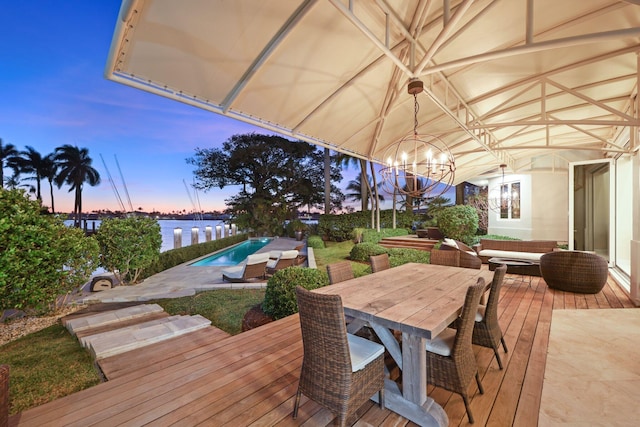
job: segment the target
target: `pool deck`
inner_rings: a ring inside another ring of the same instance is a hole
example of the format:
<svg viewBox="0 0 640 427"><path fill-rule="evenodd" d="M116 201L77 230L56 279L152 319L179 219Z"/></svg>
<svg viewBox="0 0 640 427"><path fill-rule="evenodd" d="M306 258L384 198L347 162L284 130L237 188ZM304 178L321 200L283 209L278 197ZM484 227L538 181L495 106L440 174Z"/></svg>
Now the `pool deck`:
<svg viewBox="0 0 640 427"><path fill-rule="evenodd" d="M127 286L118 286L114 288L98 292L86 293L77 300L81 303L143 301L165 298L174 298L193 295L197 292L218 289L233 289L262 288L266 287L266 281L260 281L241 283L230 283L222 280L222 270L228 267L214 266L190 266L193 260L156 274L135 285ZM290 250L300 245L301 242L291 238L279 238L274 239L256 253L262 253L274 250ZM208 254L198 259L205 258Z"/></svg>

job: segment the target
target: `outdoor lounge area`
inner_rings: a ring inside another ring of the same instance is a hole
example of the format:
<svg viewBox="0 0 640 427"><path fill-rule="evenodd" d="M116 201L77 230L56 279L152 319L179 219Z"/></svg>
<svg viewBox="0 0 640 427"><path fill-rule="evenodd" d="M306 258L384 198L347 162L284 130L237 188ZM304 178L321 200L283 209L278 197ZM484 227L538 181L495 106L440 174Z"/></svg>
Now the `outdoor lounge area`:
<svg viewBox="0 0 640 427"><path fill-rule="evenodd" d="M10 417L9 425L35 426L46 425L163 425L194 425L200 423L220 425L331 425L332 414L303 395L297 419L291 417L303 353L298 316L294 315L238 335L221 339L219 335L203 330L177 338L169 344L157 344L106 360L110 378L108 382ZM470 396L475 425L536 426L542 398L548 345L553 313L557 311L631 308L634 304L610 278L602 291L596 294L576 294L549 289L542 278L535 278L531 287L508 280L503 286L498 306L498 316L509 352L500 352L504 369L497 368L492 349L473 346L485 393ZM443 407L451 426L468 425L464 404L459 395L429 385L427 394ZM372 426L395 425L416 425L389 410L382 410L371 400L359 410L357 415L360 422ZM607 424L608 414L603 411L601 423ZM628 408L630 415L637 416L635 406ZM570 393L583 390L564 390L565 397Z"/></svg>
<svg viewBox="0 0 640 427"><path fill-rule="evenodd" d="M333 151L361 161L361 171L379 175L394 205L402 193L409 211L421 177L430 188L454 186L456 202L467 206L484 195L487 234L516 238L525 243L497 243L481 264L452 273L451 265L382 270L377 277L353 277L352 269L322 292L340 291L351 332L367 322L386 347L385 410L370 400L356 411L357 425L468 425L473 413L474 425L517 426L635 424L640 415L637 403L627 398L640 394L635 364L638 323L611 311L634 315L640 302L640 60L640 6L637 1L592 0L504 2L488 0L322 1L305 0L261 3L209 1L189 9L177 2L124 0L118 17L105 69L106 79L252 125L324 148L326 165ZM11 417L8 425L31 425L331 425L335 415L303 395L296 418L292 417L304 352L298 314L232 337L211 336L206 330L111 360L110 381ZM496 309L504 340L498 367L493 349L473 345L476 380L469 385L467 406L460 395L428 383L425 339L433 340L455 321L468 285L489 283L493 267L514 253L534 254L536 261L558 244L570 251L592 252L604 261L592 275L598 279L581 290L583 276L564 273L563 262L548 275L531 260L523 283L521 265L509 265ZM469 250L449 251L461 266ZM433 248L427 236L408 243ZM389 246L407 245L407 238L386 241ZM244 268L225 278L244 280ZM435 279L420 288L420 277ZM401 148L409 140L409 159ZM531 242L546 242L543 248L533 248ZM372 200L371 229L376 225ZM361 285L370 280L372 286L364 291Z"/></svg>

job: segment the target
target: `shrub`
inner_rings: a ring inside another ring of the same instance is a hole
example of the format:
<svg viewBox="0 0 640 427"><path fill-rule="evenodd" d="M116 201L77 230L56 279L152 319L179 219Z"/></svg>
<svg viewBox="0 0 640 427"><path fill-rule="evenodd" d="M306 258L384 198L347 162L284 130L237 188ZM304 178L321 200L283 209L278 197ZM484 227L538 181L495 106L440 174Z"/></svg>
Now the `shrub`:
<svg viewBox="0 0 640 427"><path fill-rule="evenodd" d="M420 250L407 248L390 248L388 251L390 259L389 258L391 267L396 267L408 263L423 263L427 264L430 263L430 255L428 252Z"/></svg>
<svg viewBox="0 0 640 427"><path fill-rule="evenodd" d="M312 235L307 238L307 246L316 249L321 249L325 248L325 246L324 242L321 237L316 235Z"/></svg>
<svg viewBox="0 0 640 427"><path fill-rule="evenodd" d="M97 266L98 258L98 246L94 238L85 236L83 230L66 227L61 218L41 214L41 203L28 198L23 190L0 190L0 309L13 308L42 312L46 312L57 308L56 302L63 304L64 300L58 297L76 290L86 281Z"/></svg>
<svg viewBox="0 0 640 427"><path fill-rule="evenodd" d="M353 246L350 253L350 260L356 261L369 262L369 257L371 256L383 254L388 252L388 250L382 246L374 243L360 243Z"/></svg>
<svg viewBox="0 0 640 427"><path fill-rule="evenodd" d="M153 264L159 257L162 241L159 224L153 218L137 217L126 218L110 218L103 220L101 225L96 234L96 238L100 246L100 265L109 271L113 272L120 283L136 283L143 269Z"/></svg>
<svg viewBox="0 0 640 427"><path fill-rule="evenodd" d="M474 207L466 205L456 205L442 209L438 215L438 226L440 230L446 237L464 242L471 245L478 228L478 214Z"/></svg>
<svg viewBox="0 0 640 427"><path fill-rule="evenodd" d="M298 284L308 290L316 289L325 286L329 284L328 276L325 272L315 269L299 267L289 267L278 271L268 280L266 289L264 302L262 304L262 308L265 313L276 320L293 314L298 312L295 292L295 288Z"/></svg>
<svg viewBox="0 0 640 427"><path fill-rule="evenodd" d="M139 278L142 279L197 258L225 248L248 239L248 234L240 234L233 236L227 237L220 239L170 250L161 253L156 261L144 269Z"/></svg>

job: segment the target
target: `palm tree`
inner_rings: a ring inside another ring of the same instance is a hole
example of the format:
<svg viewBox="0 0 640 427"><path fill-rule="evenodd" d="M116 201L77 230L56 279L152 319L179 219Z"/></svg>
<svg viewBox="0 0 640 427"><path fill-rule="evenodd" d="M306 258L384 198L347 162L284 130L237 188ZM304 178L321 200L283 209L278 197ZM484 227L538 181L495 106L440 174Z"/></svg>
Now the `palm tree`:
<svg viewBox="0 0 640 427"><path fill-rule="evenodd" d="M82 190L85 182L92 186L97 186L100 182L100 176L97 170L91 166L92 160L88 154L88 149L84 148L81 149L76 146L66 145L56 148L55 159L59 163L60 170L55 180L56 184L60 187L64 183L70 185L70 191L75 190L74 211L74 226L80 226L82 208Z"/></svg>
<svg viewBox="0 0 640 427"><path fill-rule="evenodd" d="M12 163L20 174L28 174L33 175L29 179L36 181L35 189L36 187L36 198L40 201L42 200L41 193L42 165L43 159L42 155L31 146L26 146L24 150L19 152Z"/></svg>
<svg viewBox="0 0 640 427"><path fill-rule="evenodd" d="M3 145L2 139L0 137L0 188L4 188L4 173L3 171L5 166L12 166L13 160L18 156L18 152L13 144L9 144Z"/></svg>
<svg viewBox="0 0 640 427"><path fill-rule="evenodd" d="M362 175L357 175L354 180L349 181L345 189L350 192L345 195L346 199L362 202L361 183ZM369 197L367 197L363 203L364 209L362 210L367 210L369 206ZM369 182L368 188L372 188L373 185L369 176L366 177ZM379 194L380 202L385 200L383 195ZM382 183L378 183L377 185L378 189L382 187Z"/></svg>
<svg viewBox="0 0 640 427"><path fill-rule="evenodd" d="M50 189L51 205L51 212L55 213L54 201L53 186L55 180L58 172L59 166L55 158L55 153L50 153L42 159L41 170L41 177L46 178L49 184Z"/></svg>
<svg viewBox="0 0 640 427"><path fill-rule="evenodd" d="M348 168L349 164L353 163L359 166L360 174L359 182L361 183L360 193L360 197L357 199L361 201L361 210L363 211L367 210L369 197L369 193L371 192L371 187L366 185L371 183L368 177L366 167L368 161L361 159L344 154L339 154L336 159L337 163Z"/></svg>

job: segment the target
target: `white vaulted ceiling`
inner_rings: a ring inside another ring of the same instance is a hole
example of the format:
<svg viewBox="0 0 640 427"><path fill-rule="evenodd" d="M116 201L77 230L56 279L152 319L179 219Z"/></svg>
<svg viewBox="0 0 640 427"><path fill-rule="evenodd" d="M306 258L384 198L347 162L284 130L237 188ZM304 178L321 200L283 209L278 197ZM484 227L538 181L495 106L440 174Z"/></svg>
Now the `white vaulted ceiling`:
<svg viewBox="0 0 640 427"><path fill-rule="evenodd" d="M107 78L326 147L382 163L385 148L413 130L413 97L407 94L407 83L414 77L425 81L425 91L418 96L420 133L436 135L446 142L456 159L456 184L496 170L505 162L513 172L566 169L568 161L597 159L635 151L638 120L636 100L640 43L640 7L636 1L575 0L456 0L434 1L410 0L272 0L125 0L117 23L106 70Z"/></svg>

